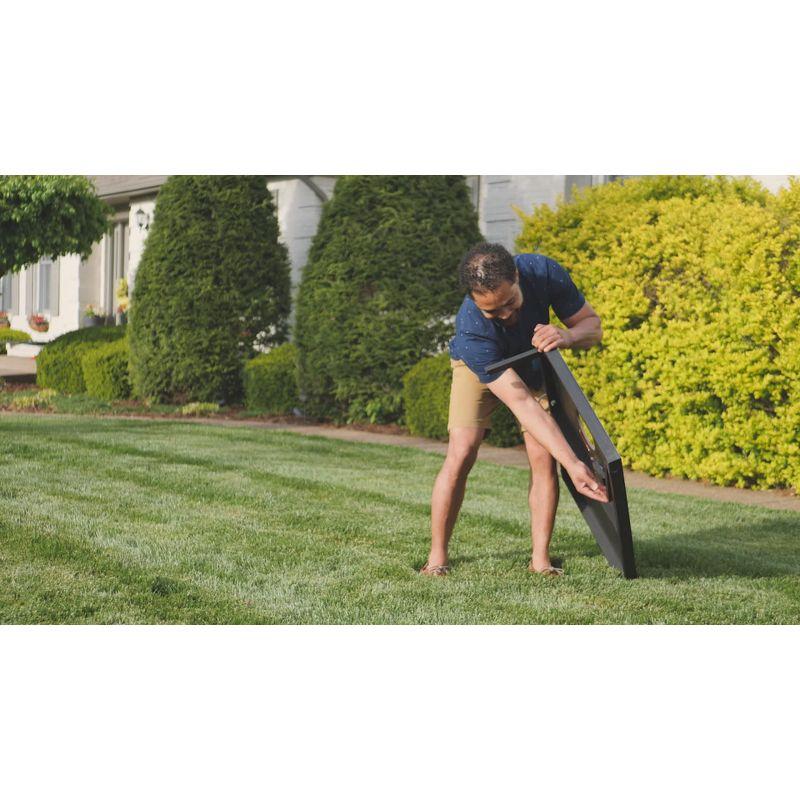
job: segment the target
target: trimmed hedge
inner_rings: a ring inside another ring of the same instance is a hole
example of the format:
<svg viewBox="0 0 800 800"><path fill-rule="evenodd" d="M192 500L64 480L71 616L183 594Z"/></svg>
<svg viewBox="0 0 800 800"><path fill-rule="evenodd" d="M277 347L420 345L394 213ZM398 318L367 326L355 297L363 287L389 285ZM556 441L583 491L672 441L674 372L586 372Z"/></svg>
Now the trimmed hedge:
<svg viewBox="0 0 800 800"><path fill-rule="evenodd" d="M406 424L410 432L415 435L444 440L448 438L447 428L451 381L450 357L447 352L422 360L406 373L403 379L403 396ZM507 447L522 444L523 439L517 420L504 404L500 403L492 415L492 427L486 441L496 446Z"/></svg>
<svg viewBox="0 0 800 800"><path fill-rule="evenodd" d="M127 337L95 347L82 356L82 368L86 392L89 396L108 401L129 398L131 391L131 387L129 375L129 360L130 352Z"/></svg>
<svg viewBox="0 0 800 800"><path fill-rule="evenodd" d="M10 344L26 343L31 341L30 335L26 332L10 328L0 328L0 353L4 353L7 352L7 345Z"/></svg>
<svg viewBox="0 0 800 800"><path fill-rule="evenodd" d="M303 407L308 416L344 421L394 422L402 416L402 376L423 356L439 352L453 334L453 317L464 294L458 285L457 266L466 249L482 239L464 178L460 176L345 176L338 179L332 199L325 205L299 290L294 341L298 348L299 383Z"/></svg>
<svg viewBox="0 0 800 800"><path fill-rule="evenodd" d="M555 210L544 205L525 217L518 250L543 252L564 264L603 320L604 339L600 349L564 354L628 466L655 474L665 473L739 486L800 488L800 181L775 197L750 179L658 177L605 185L578 192L571 203L560 202Z"/></svg>
<svg viewBox="0 0 800 800"><path fill-rule="evenodd" d="M413 435L439 439L448 439L447 426L451 377L450 358L447 352L421 360L403 376L403 400L406 426Z"/></svg>
<svg viewBox="0 0 800 800"><path fill-rule="evenodd" d="M271 414L282 415L290 414L299 404L299 396L297 386L297 349L294 344L286 343L258 356L246 363L244 372L245 404L248 409Z"/></svg>
<svg viewBox="0 0 800 800"><path fill-rule="evenodd" d="M159 191L154 219L137 272L129 313L132 379L135 396L170 402L204 401L235 402L243 397L243 363L257 353L256 346L278 344L286 339L290 304L290 270L286 247L279 242L279 229L272 198L263 176L211 176L171 176Z"/></svg>
<svg viewBox="0 0 800 800"><path fill-rule="evenodd" d="M126 326L110 326L84 328L63 335L46 344L36 359L37 368L36 379L37 385L44 388L51 388L63 394L78 394L86 392L82 364L82 357L96 347L125 337Z"/></svg>

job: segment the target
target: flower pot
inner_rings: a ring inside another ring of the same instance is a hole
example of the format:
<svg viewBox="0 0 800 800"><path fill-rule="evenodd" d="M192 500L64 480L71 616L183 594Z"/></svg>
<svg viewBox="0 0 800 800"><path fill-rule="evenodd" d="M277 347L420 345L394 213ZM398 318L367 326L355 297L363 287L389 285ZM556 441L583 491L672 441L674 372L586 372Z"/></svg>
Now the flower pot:
<svg viewBox="0 0 800 800"><path fill-rule="evenodd" d="M100 326L102 323L102 317L96 316L84 316L84 327L91 327Z"/></svg>

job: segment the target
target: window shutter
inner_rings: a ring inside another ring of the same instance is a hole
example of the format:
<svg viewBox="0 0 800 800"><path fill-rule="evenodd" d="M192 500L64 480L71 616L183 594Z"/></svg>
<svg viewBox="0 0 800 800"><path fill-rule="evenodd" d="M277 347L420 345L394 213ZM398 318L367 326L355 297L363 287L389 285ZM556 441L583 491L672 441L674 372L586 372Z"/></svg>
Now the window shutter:
<svg viewBox="0 0 800 800"><path fill-rule="evenodd" d="M29 315L34 312L34 294L33 277L34 267L31 265L26 268L25 273L25 306L26 314Z"/></svg>
<svg viewBox="0 0 800 800"><path fill-rule="evenodd" d="M49 311L51 316L57 316L59 312L60 274L60 259L55 259L51 265L49 272L50 276L49 297Z"/></svg>

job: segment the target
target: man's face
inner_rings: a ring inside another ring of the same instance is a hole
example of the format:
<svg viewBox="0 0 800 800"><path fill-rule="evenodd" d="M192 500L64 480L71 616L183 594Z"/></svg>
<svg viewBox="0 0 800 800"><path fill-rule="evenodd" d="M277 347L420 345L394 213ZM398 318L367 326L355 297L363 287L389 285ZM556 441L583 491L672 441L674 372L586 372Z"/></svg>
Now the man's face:
<svg viewBox="0 0 800 800"><path fill-rule="evenodd" d="M484 316L489 319L498 319L505 325L510 326L516 323L519 317L519 311L523 304L523 296L517 279L513 283L508 281L503 282L496 290L483 292L473 291L471 295L476 305Z"/></svg>

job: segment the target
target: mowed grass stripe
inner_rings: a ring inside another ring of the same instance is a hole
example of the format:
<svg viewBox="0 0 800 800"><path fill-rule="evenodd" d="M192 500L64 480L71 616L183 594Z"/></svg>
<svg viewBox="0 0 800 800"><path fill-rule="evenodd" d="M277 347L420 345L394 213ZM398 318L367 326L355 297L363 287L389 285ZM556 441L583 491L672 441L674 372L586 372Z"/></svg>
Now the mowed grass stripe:
<svg viewBox="0 0 800 800"><path fill-rule="evenodd" d="M173 423L22 415L0 420L8 457L0 468L3 521L0 572L15 599L3 612L3 621L422 623L564 622L800 622L798 514L632 491L631 508L642 580L627 583L608 568L568 496L562 499L554 548L569 572L561 581L545 581L525 573L529 546L526 472L482 463L475 467L453 548L454 574L444 582L421 579L415 572L427 550L430 488L442 457L409 449L326 440L282 432ZM70 575L68 595L36 592L36 580L51 588L59 575ZM62 542L60 554L43 547L42 537Z"/></svg>

